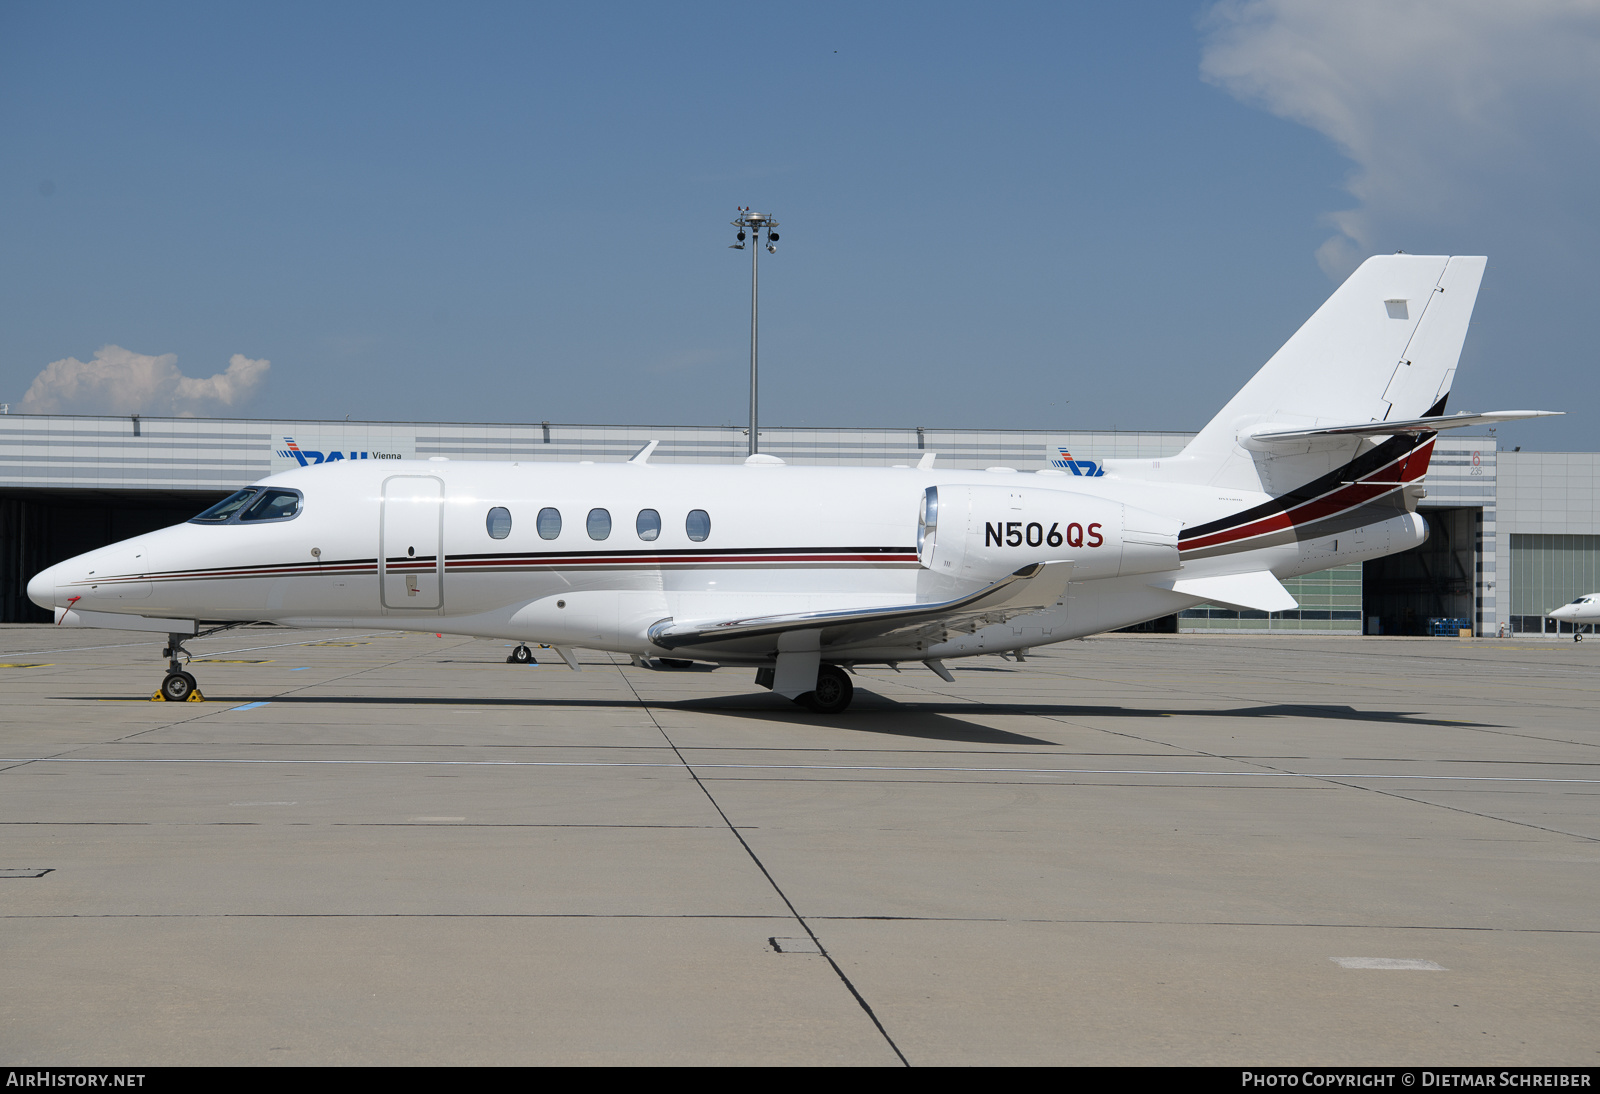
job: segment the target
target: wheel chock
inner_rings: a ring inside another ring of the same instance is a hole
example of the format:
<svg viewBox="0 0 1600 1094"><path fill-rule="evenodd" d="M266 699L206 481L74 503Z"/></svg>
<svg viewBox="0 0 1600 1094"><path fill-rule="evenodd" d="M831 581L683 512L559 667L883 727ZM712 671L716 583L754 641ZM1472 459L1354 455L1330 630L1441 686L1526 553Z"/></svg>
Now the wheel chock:
<svg viewBox="0 0 1600 1094"><path fill-rule="evenodd" d="M184 702L202 702L206 701L200 690L197 688L190 692ZM157 702L164 702L169 701L161 690L158 689L150 698L150 701Z"/></svg>
<svg viewBox="0 0 1600 1094"><path fill-rule="evenodd" d="M163 692L159 689L150 697L150 701L157 702L163 702L167 701Z"/></svg>

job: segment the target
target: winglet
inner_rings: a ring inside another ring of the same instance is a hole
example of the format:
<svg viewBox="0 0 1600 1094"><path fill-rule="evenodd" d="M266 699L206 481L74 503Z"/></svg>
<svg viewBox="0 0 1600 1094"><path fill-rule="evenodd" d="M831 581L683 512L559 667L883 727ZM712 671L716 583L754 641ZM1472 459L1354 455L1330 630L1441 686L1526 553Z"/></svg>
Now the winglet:
<svg viewBox="0 0 1600 1094"><path fill-rule="evenodd" d="M938 454L937 452L928 452L920 458L916 466L920 470L930 470L933 466Z"/></svg>
<svg viewBox="0 0 1600 1094"><path fill-rule="evenodd" d="M627 462L631 464L643 464L648 463L649 459L660 443L659 439L652 439L630 458Z"/></svg>

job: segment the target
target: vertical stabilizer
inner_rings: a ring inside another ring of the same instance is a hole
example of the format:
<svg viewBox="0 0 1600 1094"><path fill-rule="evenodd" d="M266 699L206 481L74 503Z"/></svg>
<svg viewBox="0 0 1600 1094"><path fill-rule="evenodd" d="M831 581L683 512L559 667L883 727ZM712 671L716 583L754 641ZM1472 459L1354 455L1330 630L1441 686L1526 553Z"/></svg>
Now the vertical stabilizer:
<svg viewBox="0 0 1600 1094"><path fill-rule="evenodd" d="M1449 393L1486 262L1484 257L1396 255L1371 257L1358 268L1173 461L1164 461L1163 476L1187 481L1282 494L1350 461L1357 453L1361 440L1308 441L1297 450L1249 451L1240 442L1251 434L1410 418L1443 412L1442 402Z"/></svg>

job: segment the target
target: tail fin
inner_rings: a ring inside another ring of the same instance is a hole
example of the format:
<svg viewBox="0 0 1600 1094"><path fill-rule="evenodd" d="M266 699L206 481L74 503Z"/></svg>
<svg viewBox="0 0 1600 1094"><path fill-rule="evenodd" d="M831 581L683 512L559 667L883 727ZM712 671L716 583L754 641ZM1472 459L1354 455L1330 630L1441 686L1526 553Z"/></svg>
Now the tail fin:
<svg viewBox="0 0 1600 1094"><path fill-rule="evenodd" d="M1164 461L1163 477L1281 495L1351 461L1369 441L1358 437L1312 438L1297 446L1272 445L1270 451L1251 451L1242 444L1254 434L1413 418L1443 413L1486 262L1484 257L1396 255L1371 257L1358 268L1173 461Z"/></svg>

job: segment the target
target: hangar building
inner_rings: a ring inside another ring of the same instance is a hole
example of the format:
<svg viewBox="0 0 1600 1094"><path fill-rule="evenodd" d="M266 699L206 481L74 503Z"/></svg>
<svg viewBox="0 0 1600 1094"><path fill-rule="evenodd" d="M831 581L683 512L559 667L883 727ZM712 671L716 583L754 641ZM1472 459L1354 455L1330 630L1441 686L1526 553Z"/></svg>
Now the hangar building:
<svg viewBox="0 0 1600 1094"><path fill-rule="evenodd" d="M32 415L0 415L0 622L50 621L25 595L27 578L58 560L139 533L183 521L239 487L280 470L337 459L420 458L622 461L651 439L660 440L654 462L734 463L747 450L746 431L738 427L689 427L297 421ZM1600 454L1500 451L1494 437L1444 433L1438 440L1420 510L1431 526L1427 544L1404 554L1286 581L1301 608L1272 614L1199 607L1165 622L1167 629L1368 634L1422 634L1447 628L1434 620L1465 620L1478 636L1555 630L1543 613L1584 593L1600 590ZM850 429L764 428L761 449L795 464L908 465L932 450L946 466L1034 471L1067 461L1171 457L1193 437L1188 433L869 428Z"/></svg>

